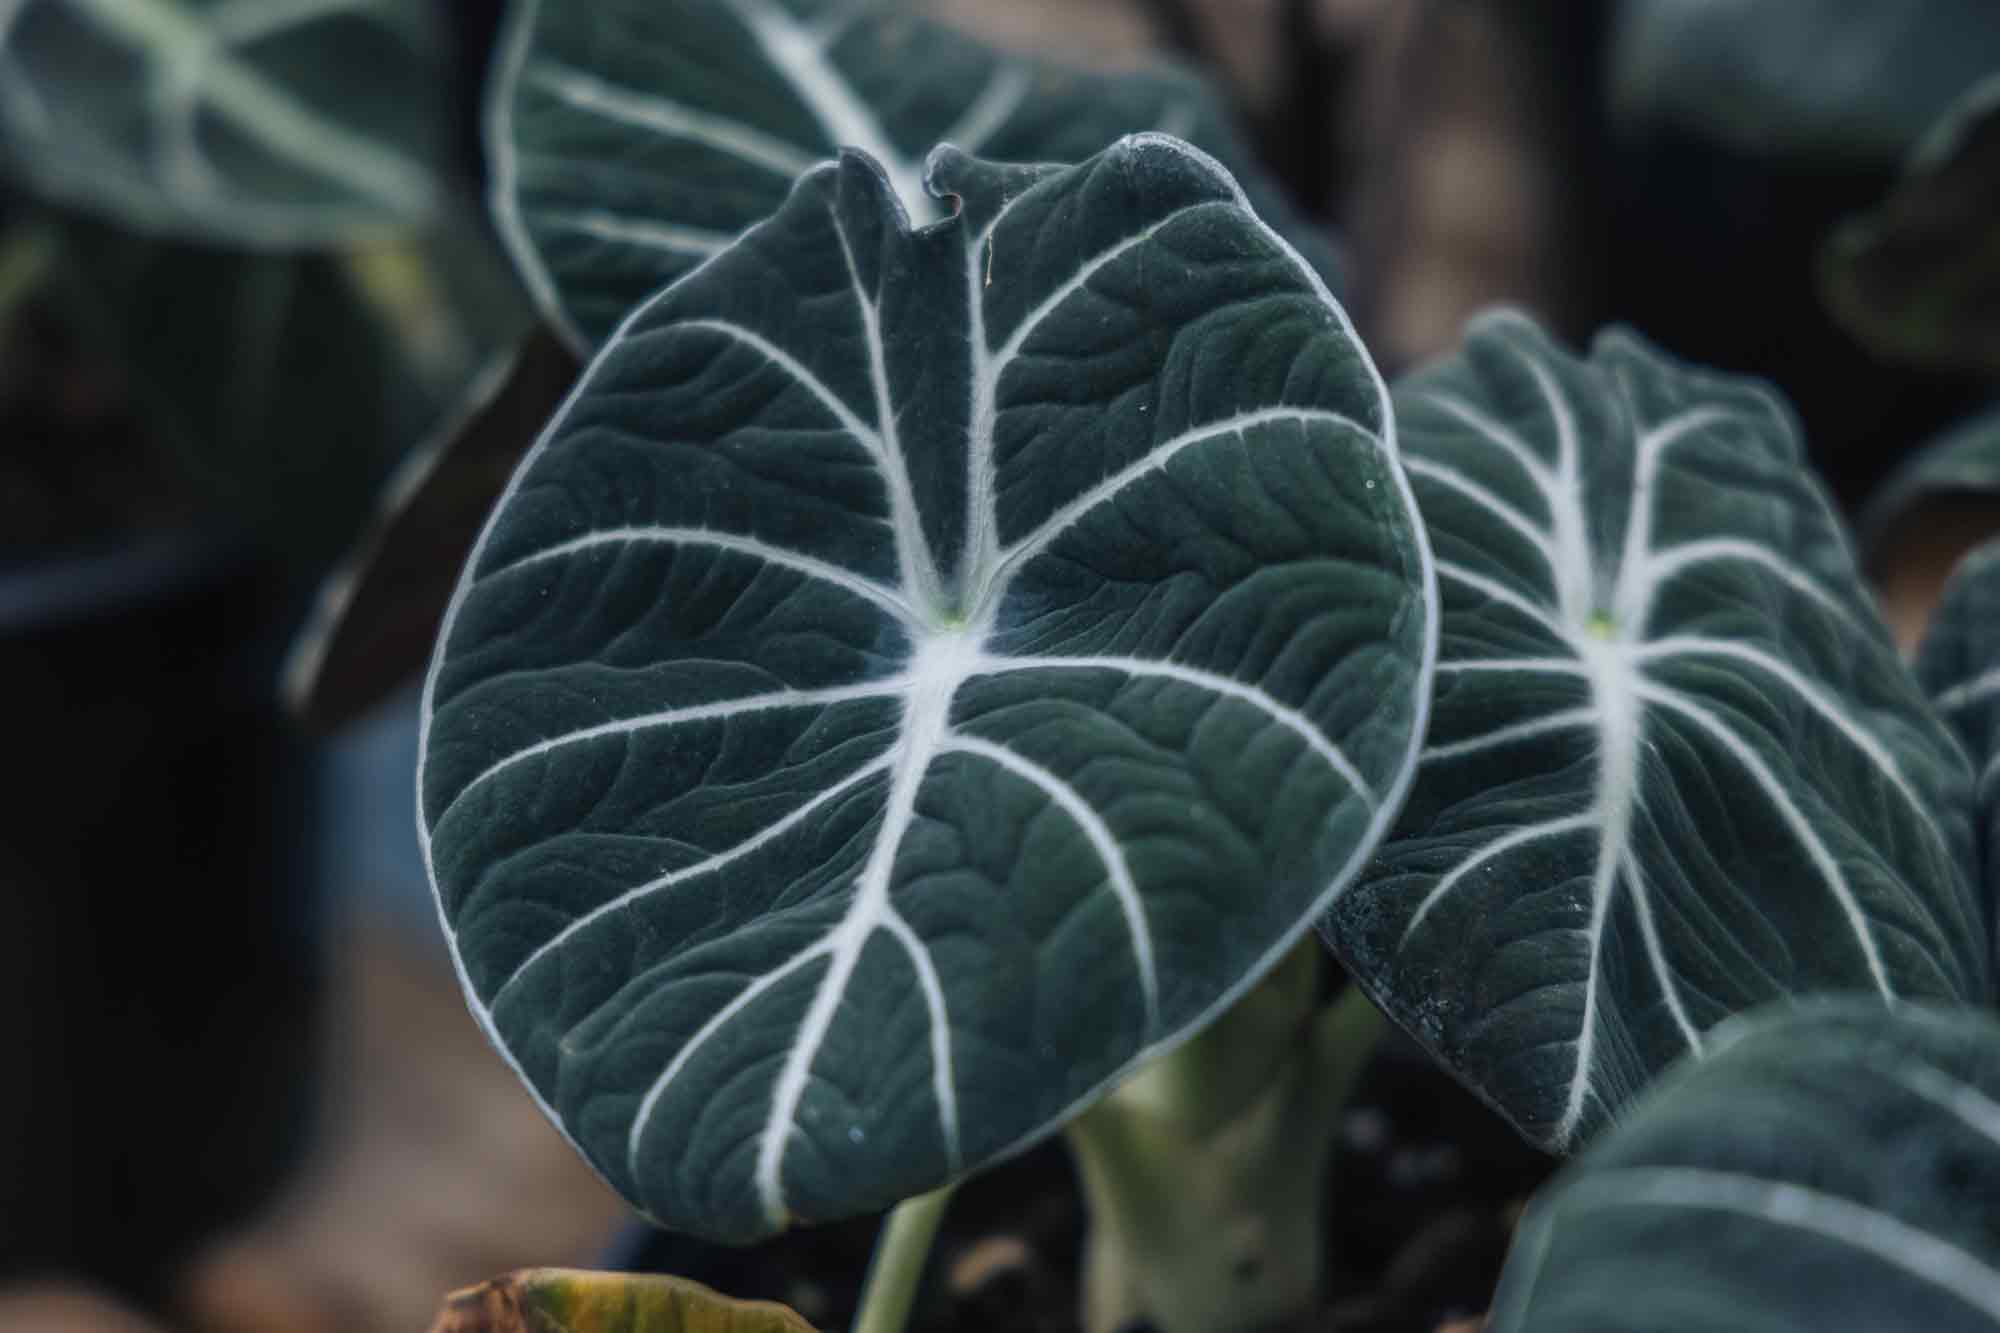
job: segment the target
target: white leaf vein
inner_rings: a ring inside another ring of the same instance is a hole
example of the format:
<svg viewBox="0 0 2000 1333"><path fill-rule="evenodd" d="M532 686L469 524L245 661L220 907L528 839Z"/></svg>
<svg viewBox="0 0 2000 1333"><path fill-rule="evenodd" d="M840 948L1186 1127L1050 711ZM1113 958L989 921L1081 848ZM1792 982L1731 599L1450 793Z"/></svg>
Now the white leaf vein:
<svg viewBox="0 0 2000 1333"><path fill-rule="evenodd" d="M1840 865L1777 775L1754 749L1708 709L1680 692L1643 679L1635 688L1640 697L1689 720L1723 747L1765 796L1809 858L1842 911L1862 953L1873 983L1886 999L1896 998L1872 927Z"/></svg>
<svg viewBox="0 0 2000 1333"><path fill-rule="evenodd" d="M1032 531L1000 553L987 580L983 601L997 600L1017 571L1081 518L1139 480L1162 469L1175 456L1193 446L1271 424L1289 422L1304 427L1316 424L1346 429L1379 446L1381 439L1347 416L1329 410L1281 407L1248 412L1188 429L1155 446L1137 461L1117 470L1057 510Z"/></svg>
<svg viewBox="0 0 2000 1333"><path fill-rule="evenodd" d="M623 87L542 54L522 74L527 85L573 108L632 127L699 144L757 167L790 181L809 169L826 156L769 135L752 127L684 105L659 95Z"/></svg>
<svg viewBox="0 0 2000 1333"><path fill-rule="evenodd" d="M1144 903L1120 844L1104 818L1070 785L1049 770L1009 748L975 736L957 733L943 746L944 753L959 752L983 758L1037 788L1083 833L1099 860L1124 918L1140 982L1148 1035L1157 1032L1159 987L1151 932Z"/></svg>
<svg viewBox="0 0 2000 1333"><path fill-rule="evenodd" d="M605 917L687 881L708 876L778 840L868 780L888 770L890 760L885 755L859 767L743 841L691 863L672 869L580 913L530 953L494 992L488 1007L497 1007L503 995L545 957L551 955L575 936Z"/></svg>
<svg viewBox="0 0 2000 1333"><path fill-rule="evenodd" d="M469 794L514 766L568 747L610 737L623 737L654 729L718 721L774 710L822 707L848 702L893 697L909 689L907 677L893 677L859 684L806 690L787 688L760 694L681 706L582 727L537 741L494 761L459 790L433 823L440 824Z"/></svg>
<svg viewBox="0 0 2000 1333"><path fill-rule="evenodd" d="M480 577L482 582L497 579L521 569L602 547L653 544L702 547L739 554L799 573L872 602L907 625L915 626L917 613L901 592L818 557L754 538L714 529L660 525L638 525L595 530L524 556Z"/></svg>
<svg viewBox="0 0 2000 1333"><path fill-rule="evenodd" d="M1111 655L1062 656L1058 655L1013 658L988 655L981 658L971 673L976 676L1039 670L1109 671L1136 677L1167 679L1249 705L1306 743L1309 749L1335 771L1372 811L1380 800L1351 760L1307 716L1260 688L1221 674L1165 660L1150 660Z"/></svg>
<svg viewBox="0 0 2000 1333"><path fill-rule="evenodd" d="M545 229L575 233L612 243L674 254L704 257L718 253L729 245L735 237L724 232L622 215L605 209L551 209L539 209L534 216L537 224Z"/></svg>
<svg viewBox="0 0 2000 1333"><path fill-rule="evenodd" d="M1972 1253L1881 1210L1802 1185L1697 1167L1635 1167L1590 1173L1564 1194L1560 1207L1693 1209L1726 1213L1812 1234L1852 1247L1947 1293L1996 1320L2000 1320L2000 1274Z"/></svg>

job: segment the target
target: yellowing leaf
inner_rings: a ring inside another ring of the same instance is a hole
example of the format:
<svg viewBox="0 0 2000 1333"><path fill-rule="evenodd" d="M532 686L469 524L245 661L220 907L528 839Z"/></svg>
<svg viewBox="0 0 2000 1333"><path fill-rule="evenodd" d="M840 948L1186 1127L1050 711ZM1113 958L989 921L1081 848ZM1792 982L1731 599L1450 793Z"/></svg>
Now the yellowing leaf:
<svg viewBox="0 0 2000 1333"><path fill-rule="evenodd" d="M734 1300L691 1280L670 1276L609 1273L543 1267L521 1270L450 1295L431 1333L814 1333L810 1324L787 1307L770 1302Z"/></svg>

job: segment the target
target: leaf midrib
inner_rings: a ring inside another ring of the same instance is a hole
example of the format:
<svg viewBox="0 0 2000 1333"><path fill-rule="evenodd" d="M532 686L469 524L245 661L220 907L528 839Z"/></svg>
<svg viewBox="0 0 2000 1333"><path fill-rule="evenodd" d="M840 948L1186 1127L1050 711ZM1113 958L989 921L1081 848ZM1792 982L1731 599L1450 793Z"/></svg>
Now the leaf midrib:
<svg viewBox="0 0 2000 1333"><path fill-rule="evenodd" d="M1590 684L1598 764L1597 788L1587 820L1600 828L1592 875L1589 966L1575 1068L1553 1138L1561 1147L1581 1126L1592 1071L1601 948L1620 874L1627 881L1647 958L1682 1037L1697 1055L1703 1045L1664 955L1646 885L1629 844L1646 711L1661 707L1693 722L1746 767L1844 912L1877 990L1893 1000L1895 993L1869 921L1837 863L1752 747L1698 702L1646 675L1640 663L1717 653L1740 659L1792 691L1882 772L1948 862L1942 836L1895 759L1872 733L1845 717L1809 680L1759 650L1694 636L1649 637L1654 600L1667 581L1706 559L1749 560L1851 624L1854 617L1838 599L1755 543L1737 539L1703 540L1662 548L1652 546L1655 488L1666 455L1675 445L1728 418L1722 408L1704 402L1647 427L1634 418L1636 466L1624 542L1615 576L1607 580L1584 543L1581 569L1566 569L1587 531L1573 408L1538 356L1511 346L1506 350L1532 378L1557 438L1558 460L1552 467L1508 428L1448 392L1431 392L1430 400L1517 466L1549 504L1551 528L1545 533L1485 485L1436 460L1411 459L1410 472L1447 487L1528 536L1549 567L1556 605L1545 609L1475 570L1440 560L1440 577L1464 584L1529 616L1552 634L1572 658L1441 661L1440 670L1570 671ZM1529 840L1578 832L1585 826L1572 817L1512 831L1476 849L1433 886L1405 928L1404 944L1465 869ZM1433 749L1426 758L1444 759L1583 722L1579 709ZM1602 600L1612 639L1600 639L1592 622ZM1606 588L1600 599L1587 598L1587 588Z"/></svg>

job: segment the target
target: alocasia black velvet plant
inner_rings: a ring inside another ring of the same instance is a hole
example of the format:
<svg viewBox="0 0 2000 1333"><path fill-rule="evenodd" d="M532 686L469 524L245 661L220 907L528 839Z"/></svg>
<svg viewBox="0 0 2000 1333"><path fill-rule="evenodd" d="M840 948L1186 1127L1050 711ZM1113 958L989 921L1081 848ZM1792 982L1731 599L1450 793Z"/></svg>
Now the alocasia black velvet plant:
<svg viewBox="0 0 2000 1333"><path fill-rule="evenodd" d="M1324 278L1208 153L1146 127L1203 120L1143 81L1083 100L1069 81L899 15L865 9L725 0L674 9L518 7L504 43L489 115L496 213L547 315L596 359L510 484L465 568L427 683L420 817L444 918L476 1014L554 1119L633 1205L665 1225L733 1240L897 1204L859 1327L897 1328L948 1185L1067 1123L1099 1227L1085 1301L1093 1329L1143 1315L1168 1331L1265 1327L1310 1305L1319 1204L1281 1201L1271 1163L1323 1142L1378 1005L1527 1136L1561 1153L1597 1137L1672 1064L1730 1050L1716 1080L1788 1045L1716 1035L1731 1016L1784 998L1855 991L1854 1026L1990 995L1990 934L1967 757L1891 644L1785 406L1763 385L1694 369L1619 331L1580 358L1513 313L1476 321L1458 354L1386 392ZM1181 1206L1226 1143L1255 1197L1205 1192L1264 1238L1246 1266L1212 1228L1135 1220ZM1295 943L1315 920L1359 988L1324 1014Z"/></svg>
<svg viewBox="0 0 2000 1333"><path fill-rule="evenodd" d="M588 367L506 485L459 576L423 694L419 830L454 956L474 1014L550 1117L645 1215L665 1226L740 1243L796 1225L894 1208L860 1316L863 1333L901 1328L951 1186L1058 1130L1068 1136L1094 1225L1084 1291L1093 1330L1146 1318L1168 1333L1276 1327L1312 1308L1323 1250L1321 1170L1342 1103L1387 1015L1526 1136L1558 1154L1585 1150L1530 1215L1498 1297L1494 1327L1814 1329L1866 1310L1870 1327L1987 1327L2000 1320L2000 1243L1978 1191L2000 1169L2000 1035L1974 1010L1991 999L1996 561L1973 558L1948 595L1916 674L1899 662L1802 442L1768 387L1689 365L1614 329L1579 355L1527 316L1477 319L1460 348L1392 388L1339 302L1335 252L1247 156L1212 96L1181 74L1133 72L1110 78L1003 53L889 4L829 0L520 1L509 12L486 93L494 225L544 318ZM424 7L27 0L0 24L0 146L18 179L133 229L246 249L343 247L346 280L391 305L444 272L371 247L383 234L434 242L444 186L432 126L339 97L340 71L371 52L398 79L432 58ZM1892 156L1978 64L1978 45L1909 39L1952 67L1952 86L1870 110L1807 79L1775 101L1785 122L1709 126L1749 147ZM1880 217L1836 245L1827 281L1851 316L1910 314L1908 283L1862 267L1942 182L1977 186L1991 94L1978 93ZM707 1327L796 1327L667 1279L639 1285L547 1272L460 1301L558 1324L616 1304ZM1739 103L1659 73L1698 47L1667 6L1626 6L1612 36L1626 113L1675 121ZM397 355L428 362L457 394L484 349L518 342L514 303L442 302L473 330L418 322ZM1929 277L1916 314L1888 342L1948 358L1977 323L1967 279ZM1990 441L1974 427L1911 484L1989 485ZM160 67L150 102L76 72L109 57ZM244 268L249 312L278 310L288 290ZM1323 939L1355 983L1330 1004ZM291 28L338 30L296 62Z"/></svg>
<svg viewBox="0 0 2000 1333"><path fill-rule="evenodd" d="M913 230L887 176L858 153L804 175L775 216L632 314L612 336L500 501L448 615L426 693L422 819L444 911L477 1013L558 1121L621 1192L666 1225L734 1239L891 1205L1011 1152L1068 1120L1135 1064L1201 1027L1271 968L1360 868L1402 803L1423 729L1437 635L1430 564L1390 427L1387 392L1318 275L1256 217L1221 166L1177 140L1137 135L1073 168L996 166L940 148L927 181L951 215Z"/></svg>

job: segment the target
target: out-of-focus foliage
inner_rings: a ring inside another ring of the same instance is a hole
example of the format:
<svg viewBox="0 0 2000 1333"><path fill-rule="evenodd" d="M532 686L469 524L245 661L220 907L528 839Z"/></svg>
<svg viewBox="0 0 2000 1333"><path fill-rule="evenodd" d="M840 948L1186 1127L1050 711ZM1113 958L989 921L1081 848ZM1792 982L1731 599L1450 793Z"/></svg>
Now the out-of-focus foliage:
<svg viewBox="0 0 2000 1333"><path fill-rule="evenodd" d="M2000 540L1985 544L1961 561L1951 577L1923 642L1917 665L1918 674L1935 706L1968 751L1975 775L1975 819L1981 840L1980 860L1989 932L2000 908Z"/></svg>
<svg viewBox="0 0 2000 1333"><path fill-rule="evenodd" d="M291 715L315 728L331 729L360 716L419 673L429 654L461 565L516 465L577 376L578 365L554 335L543 330L492 362L442 428L404 458L382 490L368 527L323 584L314 612L294 643L283 677L282 696Z"/></svg>
<svg viewBox="0 0 2000 1333"><path fill-rule="evenodd" d="M1893 540L1905 520L1918 513L1927 502L1948 495L1978 495L2000 501L2000 402L1952 428L1901 465L1861 512L1857 528L1862 549L1872 557Z"/></svg>
<svg viewBox="0 0 2000 1333"><path fill-rule="evenodd" d="M141 437L167 445L212 505L292 557L321 560L352 540L397 457L452 416L477 371L527 332L532 315L483 224L451 201L469 174L452 162L453 74L441 7L417 0L22 0L0 9L0 168L38 202L63 210L40 229L53 239L51 305L124 378L139 406Z"/></svg>
<svg viewBox="0 0 2000 1333"><path fill-rule="evenodd" d="M1623 133L1678 132L1706 138L1755 156L1863 165L1894 162L1973 82L2000 65L2000 6L1980 0L1618 0L1611 25L1608 91L1613 119Z"/></svg>
<svg viewBox="0 0 2000 1333"><path fill-rule="evenodd" d="M1923 366L2000 375L2000 73L1969 91L1918 145L1898 186L1875 211L1844 224L1829 241L1822 262L1822 282L1828 304L1838 322L1880 355Z"/></svg>
<svg viewBox="0 0 2000 1333"><path fill-rule="evenodd" d="M526 330L526 309L499 255L473 232L455 235L439 228L323 254L263 255L156 240L78 219L62 229L57 293L76 325L127 373L151 434L172 447L208 494L276 545L304 557L326 557L352 539L397 457L453 411L477 369Z"/></svg>
<svg viewBox="0 0 2000 1333"><path fill-rule="evenodd" d="M2000 1328L2000 1238L1992 1203L2000 1187L2000 1025L1980 1009L1880 1008L1860 999L1820 997L1792 1008L1775 1007L1721 1031L1708 1058L1679 1064L1614 1129L1540 1195L1521 1227L1494 1302L1491 1333L1860 1333L1973 1333Z"/></svg>
<svg viewBox="0 0 2000 1333"><path fill-rule="evenodd" d="M799 174L845 147L860 148L884 166L902 208L917 225L946 216L951 206L925 189L924 157L940 142L999 161L1078 163L1127 133L1158 130L1189 140L1237 175L1256 210L1338 289L1337 261L1325 239L1263 175L1210 87L1183 71L1160 68L1108 75L1008 53L884 0L608 0L520 0L513 12L489 95L494 213L543 311L578 349L598 345L642 299L721 250L748 227L776 211Z"/></svg>
<svg viewBox="0 0 2000 1333"><path fill-rule="evenodd" d="M439 7L417 0L16 0L0 9L0 161L9 173L52 201L76 205L128 228L220 244L288 249L365 238L429 221L439 208L449 112Z"/></svg>

